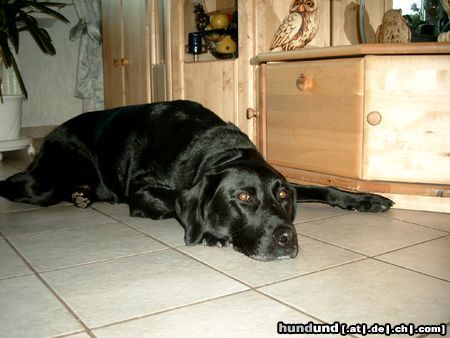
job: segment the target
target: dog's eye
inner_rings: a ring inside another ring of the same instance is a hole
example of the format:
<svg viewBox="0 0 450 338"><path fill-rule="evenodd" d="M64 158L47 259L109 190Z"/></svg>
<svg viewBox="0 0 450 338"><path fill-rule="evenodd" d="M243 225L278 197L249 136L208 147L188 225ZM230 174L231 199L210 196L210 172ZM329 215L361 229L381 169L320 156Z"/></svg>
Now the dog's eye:
<svg viewBox="0 0 450 338"><path fill-rule="evenodd" d="M280 190L279 194L279 198L283 201L284 201L288 200L289 196L289 192L286 190Z"/></svg>
<svg viewBox="0 0 450 338"><path fill-rule="evenodd" d="M249 194L245 192L241 192L240 194L239 192L238 199L245 202L249 202L250 200L250 196Z"/></svg>

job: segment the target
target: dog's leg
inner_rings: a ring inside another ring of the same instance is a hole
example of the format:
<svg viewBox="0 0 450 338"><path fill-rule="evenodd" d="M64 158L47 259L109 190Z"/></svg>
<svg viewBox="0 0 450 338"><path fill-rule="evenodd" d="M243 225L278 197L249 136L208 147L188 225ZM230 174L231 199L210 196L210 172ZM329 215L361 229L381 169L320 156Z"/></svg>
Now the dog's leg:
<svg viewBox="0 0 450 338"><path fill-rule="evenodd" d="M163 219L173 217L175 208L174 203L176 196L174 191L164 187L157 188L151 187L153 188L140 189L131 194L128 202L131 216L155 219Z"/></svg>
<svg viewBox="0 0 450 338"><path fill-rule="evenodd" d="M389 199L382 196L368 193L361 193L344 191L333 187L310 186L294 185L297 196L297 202L303 203L312 202L326 203L327 204L349 210L356 210L366 212L383 212L388 210L395 203Z"/></svg>

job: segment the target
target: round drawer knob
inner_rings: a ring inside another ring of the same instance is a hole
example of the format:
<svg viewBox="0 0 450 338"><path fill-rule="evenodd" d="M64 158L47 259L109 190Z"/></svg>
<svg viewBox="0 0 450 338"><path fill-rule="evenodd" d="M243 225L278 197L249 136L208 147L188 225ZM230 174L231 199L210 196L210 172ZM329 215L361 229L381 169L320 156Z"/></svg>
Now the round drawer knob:
<svg viewBox="0 0 450 338"><path fill-rule="evenodd" d="M304 74L302 74L297 78L296 82L296 86L300 91L304 91L312 87L312 80L307 78Z"/></svg>
<svg viewBox="0 0 450 338"><path fill-rule="evenodd" d="M382 115L377 111L371 111L367 116L367 122L371 125L375 126L379 124L382 120Z"/></svg>

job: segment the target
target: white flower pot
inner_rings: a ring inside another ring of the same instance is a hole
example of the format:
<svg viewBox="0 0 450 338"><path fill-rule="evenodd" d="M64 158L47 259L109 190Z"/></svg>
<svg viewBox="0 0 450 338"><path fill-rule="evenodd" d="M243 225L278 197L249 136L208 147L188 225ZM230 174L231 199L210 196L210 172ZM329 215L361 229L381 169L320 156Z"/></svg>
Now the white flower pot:
<svg viewBox="0 0 450 338"><path fill-rule="evenodd" d="M0 140L7 140L18 139L20 136L21 123L22 113L22 104L23 98L22 94L17 96L3 96L3 103L0 103Z"/></svg>

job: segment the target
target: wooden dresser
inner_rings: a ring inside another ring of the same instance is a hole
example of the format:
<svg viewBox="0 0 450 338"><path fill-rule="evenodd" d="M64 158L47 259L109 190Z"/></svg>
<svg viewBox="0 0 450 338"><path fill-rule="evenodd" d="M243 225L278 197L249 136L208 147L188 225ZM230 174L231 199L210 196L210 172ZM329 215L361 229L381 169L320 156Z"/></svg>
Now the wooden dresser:
<svg viewBox="0 0 450 338"><path fill-rule="evenodd" d="M330 185L352 190L380 193L394 199L397 207L433 211L450 212L450 44L445 43L381 44L373 44L307 49L297 51L260 54L251 60L252 64L258 64L259 84L258 112L259 120L259 146L268 161L293 182Z"/></svg>

